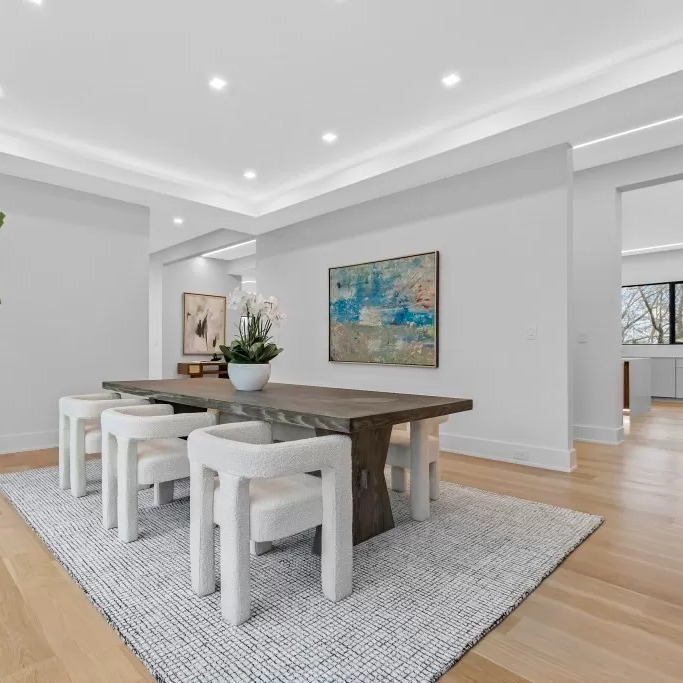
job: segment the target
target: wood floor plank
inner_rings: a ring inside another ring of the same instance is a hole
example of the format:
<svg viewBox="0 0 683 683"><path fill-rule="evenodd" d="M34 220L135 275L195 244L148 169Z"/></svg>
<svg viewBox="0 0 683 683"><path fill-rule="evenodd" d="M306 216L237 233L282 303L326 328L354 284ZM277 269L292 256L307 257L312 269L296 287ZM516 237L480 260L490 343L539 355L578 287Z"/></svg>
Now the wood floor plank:
<svg viewBox="0 0 683 683"><path fill-rule="evenodd" d="M0 683L43 683L48 681L51 683L71 683L72 681L60 661L55 657L52 658L26 668L12 675L5 677L0 677Z"/></svg>
<svg viewBox="0 0 683 683"><path fill-rule="evenodd" d="M505 681L505 683L529 683L529 679L520 676L479 655L477 652L472 651L465 655L463 659L439 680L443 683L479 683L483 681Z"/></svg>
<svg viewBox="0 0 683 683"><path fill-rule="evenodd" d="M21 592L24 600L40 624L43 633L53 652L57 654L67 674L73 679L97 682L118 681L132 683L139 681L140 671L125 651L120 648L120 641L115 633L102 617L87 601L80 589L59 565L45 551L40 558L34 553L17 554L5 561L15 583Z"/></svg>
<svg viewBox="0 0 683 683"><path fill-rule="evenodd" d="M26 602L4 563L0 561L0 678L19 674L40 663L53 657L53 651L43 636L29 606Z"/></svg>
<svg viewBox="0 0 683 683"><path fill-rule="evenodd" d="M578 470L568 474L444 453L441 459L442 478L469 486L605 516L605 524L564 562L519 608L471 650L442 680L448 683L595 683L620 681L655 682L683 681L683 404L657 402L649 415L626 421L627 440L619 447L577 443ZM7 502L0 495L0 683L119 681L147 683L153 679ZM56 449L0 456L0 473L56 465Z"/></svg>

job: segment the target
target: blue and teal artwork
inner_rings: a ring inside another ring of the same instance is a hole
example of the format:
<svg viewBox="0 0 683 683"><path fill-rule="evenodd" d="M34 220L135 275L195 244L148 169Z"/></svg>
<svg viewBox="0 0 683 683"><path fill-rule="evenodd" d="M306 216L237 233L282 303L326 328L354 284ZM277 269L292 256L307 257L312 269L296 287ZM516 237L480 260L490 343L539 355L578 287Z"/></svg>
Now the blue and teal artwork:
<svg viewBox="0 0 683 683"><path fill-rule="evenodd" d="M438 332L437 319L438 297L438 251L421 254L329 269L329 357L330 361L436 367L438 363Z"/></svg>

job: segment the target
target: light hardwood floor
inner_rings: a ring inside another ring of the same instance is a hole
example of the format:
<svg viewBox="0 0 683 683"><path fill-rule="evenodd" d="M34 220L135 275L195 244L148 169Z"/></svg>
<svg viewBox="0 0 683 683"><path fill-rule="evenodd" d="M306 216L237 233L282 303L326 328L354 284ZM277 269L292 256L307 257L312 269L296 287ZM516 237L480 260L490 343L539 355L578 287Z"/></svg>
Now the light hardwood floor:
<svg viewBox="0 0 683 683"><path fill-rule="evenodd" d="M446 454L442 458L442 478L472 486L606 516L606 523L562 564L515 612L470 651L441 681L447 682L516 683L526 681L545 683L624 681L651 683L659 681L683 681L683 404L658 403L648 417L633 419L626 442L619 448L577 443L579 468L570 475ZM150 676L2 496L0 500L0 682L42 682L151 681ZM0 471L5 472L56 464L56 451L48 450L0 457Z"/></svg>

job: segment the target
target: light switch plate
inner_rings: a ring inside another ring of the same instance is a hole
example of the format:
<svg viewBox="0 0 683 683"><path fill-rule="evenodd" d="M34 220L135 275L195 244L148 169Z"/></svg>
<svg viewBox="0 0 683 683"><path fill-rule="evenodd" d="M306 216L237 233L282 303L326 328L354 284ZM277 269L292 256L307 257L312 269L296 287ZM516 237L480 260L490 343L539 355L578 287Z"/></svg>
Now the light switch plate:
<svg viewBox="0 0 683 683"><path fill-rule="evenodd" d="M527 327L527 331L526 336L527 340L533 341L537 340L537 326L535 325L530 325Z"/></svg>

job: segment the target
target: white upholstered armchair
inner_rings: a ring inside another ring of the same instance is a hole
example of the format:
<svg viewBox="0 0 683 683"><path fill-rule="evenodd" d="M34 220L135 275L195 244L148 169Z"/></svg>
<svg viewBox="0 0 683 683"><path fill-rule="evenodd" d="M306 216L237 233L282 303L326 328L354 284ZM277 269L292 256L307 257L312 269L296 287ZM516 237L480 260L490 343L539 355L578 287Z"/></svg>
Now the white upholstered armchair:
<svg viewBox="0 0 683 683"><path fill-rule="evenodd" d="M347 597L352 592L352 530L351 443L348 437L336 435L272 444L271 425L261 422L247 422L207 428L193 432L188 439L191 471L191 562L193 590L200 596L215 592L213 521L220 525L221 551L221 603L223 616L235 626L250 618L250 584L249 569L250 541L262 550L273 541L322 525L321 579L323 594L333 602ZM314 477L306 472L321 471L321 477Z"/></svg>
<svg viewBox="0 0 683 683"><path fill-rule="evenodd" d="M122 399L117 392L102 392L97 393L63 397L59 399L59 484L62 489L71 489L71 494L76 497L83 497L86 493L85 454L101 453L101 431L100 418L103 411L113 407L121 407L147 404L148 400L140 398Z"/></svg>
<svg viewBox="0 0 683 683"><path fill-rule="evenodd" d="M108 529L118 526L119 541L128 542L138 539L138 485L153 485L155 504L160 505L173 501L174 480L189 477L189 463L187 455L187 442L181 438L187 436L194 430L216 424L215 414L204 412L174 414L172 406L164 404L149 405L108 409L102 415L102 463L103 525Z"/></svg>

